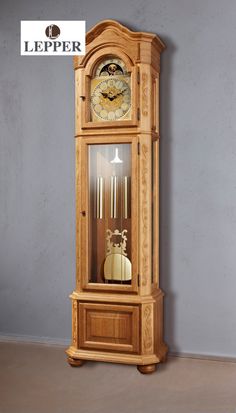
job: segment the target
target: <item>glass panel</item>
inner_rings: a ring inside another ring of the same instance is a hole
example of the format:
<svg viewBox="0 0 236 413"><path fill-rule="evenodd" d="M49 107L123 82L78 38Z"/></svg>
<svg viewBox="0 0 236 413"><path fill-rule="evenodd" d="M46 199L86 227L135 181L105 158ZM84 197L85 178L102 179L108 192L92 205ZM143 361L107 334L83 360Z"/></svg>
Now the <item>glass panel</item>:
<svg viewBox="0 0 236 413"><path fill-rule="evenodd" d="M114 56L110 56L103 60L97 67L91 82L91 121L114 121L127 119L131 119L131 100L130 77L130 73L128 73L125 63L120 59Z"/></svg>
<svg viewBox="0 0 236 413"><path fill-rule="evenodd" d="M132 273L131 256L131 144L105 144L99 145L95 144L93 145L88 145L89 171L89 277L89 282L96 283L119 284L131 284Z"/></svg>

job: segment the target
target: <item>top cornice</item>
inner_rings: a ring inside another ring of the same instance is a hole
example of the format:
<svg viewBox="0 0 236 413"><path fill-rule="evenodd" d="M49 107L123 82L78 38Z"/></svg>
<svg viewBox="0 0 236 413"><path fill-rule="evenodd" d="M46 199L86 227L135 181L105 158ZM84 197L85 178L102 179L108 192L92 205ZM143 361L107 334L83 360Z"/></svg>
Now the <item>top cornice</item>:
<svg viewBox="0 0 236 413"><path fill-rule="evenodd" d="M157 46L160 52L165 49L165 45L162 41L156 34L147 32L136 32L132 31L120 23L114 20L105 20L98 23L92 28L88 32L86 36L86 45L88 45L94 40L101 34L110 29L117 32L121 33L131 39L136 40L142 41L151 42Z"/></svg>

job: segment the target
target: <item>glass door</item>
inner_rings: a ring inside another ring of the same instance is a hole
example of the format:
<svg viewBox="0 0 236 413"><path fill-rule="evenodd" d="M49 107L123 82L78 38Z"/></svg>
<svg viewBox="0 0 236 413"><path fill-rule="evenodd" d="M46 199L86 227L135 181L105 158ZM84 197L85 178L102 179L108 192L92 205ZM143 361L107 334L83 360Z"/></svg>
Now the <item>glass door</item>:
<svg viewBox="0 0 236 413"><path fill-rule="evenodd" d="M135 198L137 182L137 178L133 176L136 172L135 162L132 153L134 149L134 144L130 142L112 143L96 143L87 140L84 146L86 165L86 177L83 181L86 186L82 192L86 199L85 217L86 225L86 238L81 242L87 244L85 249L87 250L85 288L125 289L134 288L137 283L137 250L135 246L137 242L137 222L135 222L137 203L137 197ZM131 199L135 200L131 203Z"/></svg>

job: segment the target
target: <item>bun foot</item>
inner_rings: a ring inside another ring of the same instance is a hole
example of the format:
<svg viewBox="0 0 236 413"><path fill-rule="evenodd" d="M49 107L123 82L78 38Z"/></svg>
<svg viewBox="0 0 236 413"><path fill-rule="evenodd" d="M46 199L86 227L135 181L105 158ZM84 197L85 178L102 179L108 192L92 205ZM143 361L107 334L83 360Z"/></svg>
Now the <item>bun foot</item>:
<svg viewBox="0 0 236 413"><path fill-rule="evenodd" d="M73 367L79 367L83 365L84 364L84 360L76 359L75 359L71 357L67 357L69 358L67 360L69 364Z"/></svg>
<svg viewBox="0 0 236 413"><path fill-rule="evenodd" d="M150 374L156 371L156 364L151 364L149 365L138 365L137 368L138 369L140 373L145 374Z"/></svg>

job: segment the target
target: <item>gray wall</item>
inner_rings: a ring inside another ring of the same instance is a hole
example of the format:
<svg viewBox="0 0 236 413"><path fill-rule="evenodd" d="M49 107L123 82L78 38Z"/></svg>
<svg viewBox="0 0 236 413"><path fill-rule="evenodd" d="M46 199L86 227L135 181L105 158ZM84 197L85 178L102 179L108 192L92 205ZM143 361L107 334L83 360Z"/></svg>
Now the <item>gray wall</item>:
<svg viewBox="0 0 236 413"><path fill-rule="evenodd" d="M0 81L1 115L0 181L1 185L1 249L0 329L5 336L11 334L66 339L70 337L70 303L67 297L73 288L75 276L74 145L73 135L74 121L74 95L72 59L68 57L20 57L19 52L19 36L20 20L86 19L88 28L106 18L116 19L134 29L158 33L167 45L162 61L161 106L161 125L162 137L161 160L161 283L166 295L165 307L166 341L173 351L219 355L236 356L236 279L235 275L236 217L236 95L235 81L236 65L235 43L236 35L236 4L234 0L223 2L219 0L118 0L96 0L11 1L1 0L1 39Z"/></svg>

